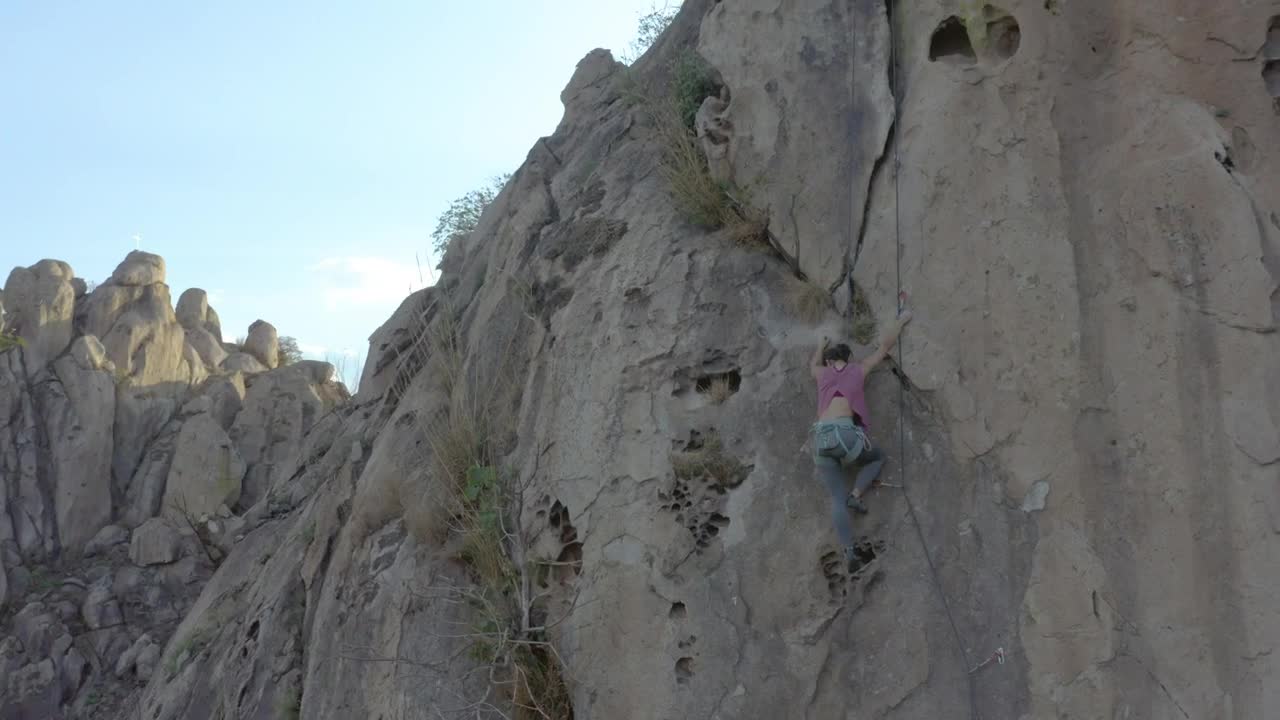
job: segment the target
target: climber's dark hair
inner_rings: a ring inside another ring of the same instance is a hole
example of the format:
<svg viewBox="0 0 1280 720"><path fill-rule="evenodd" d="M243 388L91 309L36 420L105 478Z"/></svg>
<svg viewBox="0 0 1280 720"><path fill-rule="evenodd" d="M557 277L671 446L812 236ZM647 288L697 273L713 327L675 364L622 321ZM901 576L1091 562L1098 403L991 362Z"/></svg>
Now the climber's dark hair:
<svg viewBox="0 0 1280 720"><path fill-rule="evenodd" d="M823 354L823 358L824 364L829 364L836 361L848 363L851 355L851 348L846 344L842 343L827 348Z"/></svg>

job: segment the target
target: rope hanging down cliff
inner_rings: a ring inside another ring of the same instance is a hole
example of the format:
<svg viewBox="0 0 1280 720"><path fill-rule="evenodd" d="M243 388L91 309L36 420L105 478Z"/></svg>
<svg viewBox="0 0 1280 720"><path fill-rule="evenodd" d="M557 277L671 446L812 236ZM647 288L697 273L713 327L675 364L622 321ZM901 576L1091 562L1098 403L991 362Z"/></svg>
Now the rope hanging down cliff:
<svg viewBox="0 0 1280 720"><path fill-rule="evenodd" d="M899 379L898 416L900 487L937 592L948 620L956 646L960 653L967 684L971 720L979 719L972 666L916 512L910 496L906 473L905 430L905 376ZM895 264L898 312L903 311L905 295L902 285L901 258L900 145L896 137L900 124L901 113L898 47L895 18L890 0L885 3L889 29L890 61L889 76L894 112L890 141L892 145L893 157ZM898 343L896 362L900 372L904 366L905 342L904 338ZM1003 652L999 661L1003 663Z"/></svg>

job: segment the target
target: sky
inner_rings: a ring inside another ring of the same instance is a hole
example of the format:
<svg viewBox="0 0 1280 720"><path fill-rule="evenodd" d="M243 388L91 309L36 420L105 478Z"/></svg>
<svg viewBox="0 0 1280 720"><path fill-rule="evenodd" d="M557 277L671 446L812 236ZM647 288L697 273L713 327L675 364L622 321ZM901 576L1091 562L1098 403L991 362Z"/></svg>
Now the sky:
<svg viewBox="0 0 1280 720"><path fill-rule="evenodd" d="M433 282L435 259L426 255L435 221L451 200L520 165L536 138L552 133L564 110L558 98L580 58L598 46L623 54L655 0L387 0L335 2L296 0L156 3L137 0L5 0L0 5L0 273L50 257L68 262L79 277L101 283L134 246L164 256L173 300L189 287L203 287L221 318L225 340L232 340L260 317L296 339L308 357L337 359L346 352L349 376L367 351L367 339L411 290Z"/></svg>

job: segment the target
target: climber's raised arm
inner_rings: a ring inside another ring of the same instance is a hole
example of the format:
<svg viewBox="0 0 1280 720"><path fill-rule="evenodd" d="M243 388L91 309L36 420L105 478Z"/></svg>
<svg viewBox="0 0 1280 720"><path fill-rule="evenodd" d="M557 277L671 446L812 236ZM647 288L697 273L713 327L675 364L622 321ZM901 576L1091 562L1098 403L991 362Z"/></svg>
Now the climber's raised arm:
<svg viewBox="0 0 1280 720"><path fill-rule="evenodd" d="M823 355L829 343L829 338L824 336L812 355L810 362L810 366L811 374L815 380L820 378L822 371L825 366Z"/></svg>
<svg viewBox="0 0 1280 720"><path fill-rule="evenodd" d="M894 325L883 337L875 352L860 362L864 376L868 374L881 362L888 357L896 343L903 328L912 318L912 313L908 310L904 310L898 317Z"/></svg>

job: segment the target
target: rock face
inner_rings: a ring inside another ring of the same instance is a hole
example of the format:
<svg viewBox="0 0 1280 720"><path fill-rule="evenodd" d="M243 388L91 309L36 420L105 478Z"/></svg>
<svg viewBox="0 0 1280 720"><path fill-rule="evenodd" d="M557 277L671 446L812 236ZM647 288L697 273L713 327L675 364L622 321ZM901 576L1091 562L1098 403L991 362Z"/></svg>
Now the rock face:
<svg viewBox="0 0 1280 720"><path fill-rule="evenodd" d="M263 431L248 417L237 423L247 393L244 374L219 368L226 358L218 319L201 290L184 292L179 313L172 308L161 257L134 252L91 294L65 263L49 260L11 272L5 294L4 333L20 337L21 345L0 351L0 627L0 636L13 638L0 646L0 716L39 718L123 717L131 694L155 673L163 643L225 553L272 509L265 506L246 519L228 511L241 498L241 482L249 467L228 434L233 425L262 441L254 449L276 464L289 447L300 453L314 415L295 409L281 434ZM347 398L327 364L312 363L277 379L255 360L265 389L279 384L307 396L287 407L333 406ZM253 477L265 487L274 480L270 467L260 467ZM255 418L270 420L277 413L258 404Z"/></svg>
<svg viewBox="0 0 1280 720"><path fill-rule="evenodd" d="M54 378L37 388L36 403L47 424L47 435L54 479L54 506L61 548L77 552L103 527L111 521L112 505L111 463L114 437L112 432L115 409L115 378L102 346L93 335L77 337L69 352L54 363Z"/></svg>
<svg viewBox="0 0 1280 720"><path fill-rule="evenodd" d="M1263 718L1280 700L1273 580L1280 551L1280 294L1280 140L1269 70L1274 9L1143 2L895 3L892 30L883 4L689 0L656 46L627 73L604 50L588 54L565 89L562 124L540 141L470 234L449 247L438 286L414 295L373 335L361 393L349 403L327 365L308 363L215 377L153 416L116 396L152 440L114 451L113 466L130 467L138 526L109 586L123 614L178 598L182 621L104 633L93 647L106 671L141 683L112 697L151 720L222 717L415 717L459 706L509 718L522 695L489 686L483 657L508 633L556 648L574 718ZM7 713L58 711L49 689L79 684L66 708L87 710L64 635L113 614L98 575L50 588L37 558L61 553L55 494L37 467L44 416L19 353L0 354L6 518L0 539L9 595L23 598L0 650L9 681ZM834 540L829 493L814 477L807 434L814 412L808 356L823 335L853 339L859 357L898 309L899 277L915 314L893 361L867 378L872 441L888 455L886 487L870 491L850 564ZM689 51L709 62L707 97L687 97L713 170L767 217L770 247L738 243L731 228L708 233L681 217L661 166L666 134L634 99L636 87L665 88ZM174 471L223 451L222 431L246 465L238 503L179 535L158 513L165 490L209 481ZM499 562L483 565L479 530L497 523Z"/></svg>

